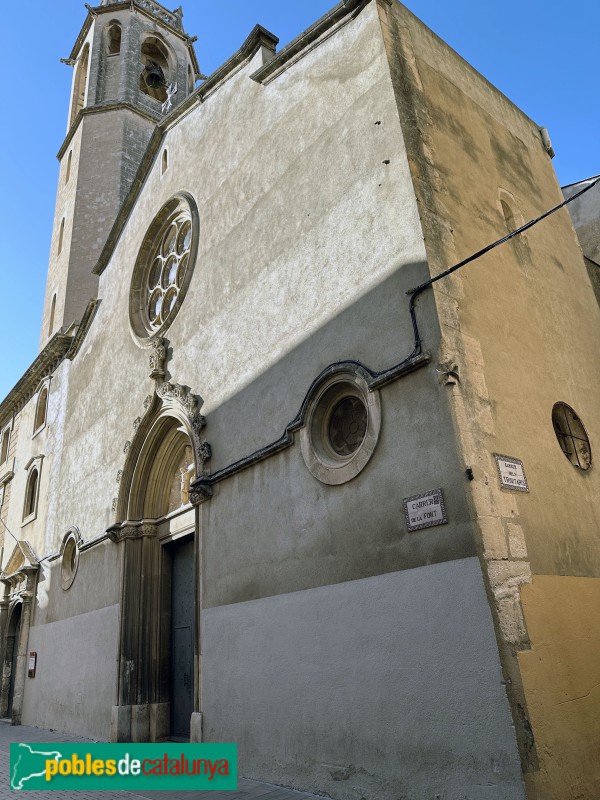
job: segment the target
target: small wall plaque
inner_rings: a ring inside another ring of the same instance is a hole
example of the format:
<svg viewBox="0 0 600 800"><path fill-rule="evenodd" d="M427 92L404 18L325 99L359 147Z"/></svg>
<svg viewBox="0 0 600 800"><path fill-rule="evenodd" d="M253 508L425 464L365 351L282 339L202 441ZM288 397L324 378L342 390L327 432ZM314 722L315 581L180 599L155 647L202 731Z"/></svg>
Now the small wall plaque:
<svg viewBox="0 0 600 800"><path fill-rule="evenodd" d="M447 520L443 496L442 489L437 489L429 492L404 499L404 507L407 526L408 530L412 531L439 525L446 524Z"/></svg>
<svg viewBox="0 0 600 800"><path fill-rule="evenodd" d="M529 492L527 480L524 470L523 462L521 460L504 455L494 454L496 461L501 487L507 489L514 491Z"/></svg>
<svg viewBox="0 0 600 800"><path fill-rule="evenodd" d="M28 659L28 678L35 678L37 659L37 652L30 651Z"/></svg>

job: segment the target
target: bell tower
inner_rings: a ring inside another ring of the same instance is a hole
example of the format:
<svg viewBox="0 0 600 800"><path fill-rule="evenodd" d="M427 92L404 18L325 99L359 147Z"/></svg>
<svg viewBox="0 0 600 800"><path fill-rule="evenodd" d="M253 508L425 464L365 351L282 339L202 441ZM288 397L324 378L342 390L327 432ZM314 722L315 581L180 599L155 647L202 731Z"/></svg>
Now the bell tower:
<svg viewBox="0 0 600 800"><path fill-rule="evenodd" d="M104 0L96 7L87 6L88 14L70 55L64 62L74 68L66 137L58 154L60 169L40 342L41 349L54 333L80 319L89 300L97 296L97 278L92 272L123 202L131 186L153 131L158 123L192 92L200 75L192 39L184 32L182 8L170 11L154 0Z"/></svg>

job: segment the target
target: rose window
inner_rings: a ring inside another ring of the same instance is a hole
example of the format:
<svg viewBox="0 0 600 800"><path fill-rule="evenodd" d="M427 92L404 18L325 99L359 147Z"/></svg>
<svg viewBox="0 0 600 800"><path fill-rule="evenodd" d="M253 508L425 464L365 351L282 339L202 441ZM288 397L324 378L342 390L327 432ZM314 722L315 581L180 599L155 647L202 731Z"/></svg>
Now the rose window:
<svg viewBox="0 0 600 800"><path fill-rule="evenodd" d="M143 341L164 332L174 319L184 298L190 281L198 245L198 229L197 214L192 199L186 195L172 199L161 211L150 226L139 253L134 272L130 297L130 319L133 330L138 339Z"/></svg>
<svg viewBox="0 0 600 800"><path fill-rule="evenodd" d="M183 286L189 262L190 251L192 238L192 227L191 220L186 217L180 217L169 223L161 238L148 273L146 289L147 293L146 312L150 328L155 330L165 323L174 307L181 288Z"/></svg>

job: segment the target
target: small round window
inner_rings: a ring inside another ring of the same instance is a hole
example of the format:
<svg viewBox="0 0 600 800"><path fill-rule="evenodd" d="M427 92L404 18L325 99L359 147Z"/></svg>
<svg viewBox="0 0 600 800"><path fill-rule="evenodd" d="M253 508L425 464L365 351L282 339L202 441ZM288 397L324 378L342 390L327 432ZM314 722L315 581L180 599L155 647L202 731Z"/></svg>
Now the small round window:
<svg viewBox="0 0 600 800"><path fill-rule="evenodd" d="M150 226L139 253L135 266L130 297L130 320L134 332L140 341L161 335L171 324L179 309L189 286L198 245L198 216L192 200L187 195L175 198L165 205Z"/></svg>
<svg viewBox="0 0 600 800"><path fill-rule="evenodd" d="M77 571L79 560L79 556L78 535L72 531L65 536L62 547L61 572L61 585L64 590L69 589L73 582Z"/></svg>
<svg viewBox="0 0 600 800"><path fill-rule="evenodd" d="M571 407L562 402L554 405L552 412L552 422L557 439L564 454L575 467L584 470L589 469L592 463L590 442L580 418Z"/></svg>
<svg viewBox="0 0 600 800"><path fill-rule="evenodd" d="M380 431L381 413L378 393L369 391L366 381L360 376L350 372L329 377L315 392L309 403L305 424L300 433L302 454L309 471L324 484L337 485L351 480L364 468L372 456Z"/></svg>

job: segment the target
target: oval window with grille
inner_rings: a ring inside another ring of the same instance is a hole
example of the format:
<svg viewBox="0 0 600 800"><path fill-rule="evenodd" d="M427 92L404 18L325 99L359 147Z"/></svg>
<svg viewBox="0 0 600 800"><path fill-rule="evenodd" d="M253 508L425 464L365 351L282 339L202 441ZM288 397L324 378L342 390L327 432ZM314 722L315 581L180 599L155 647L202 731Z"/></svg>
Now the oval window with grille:
<svg viewBox="0 0 600 800"><path fill-rule="evenodd" d="M552 412L552 422L557 439L564 454L573 465L582 470L588 470L592 465L591 447L587 433L580 418L572 408L565 403L559 402L554 405Z"/></svg>

